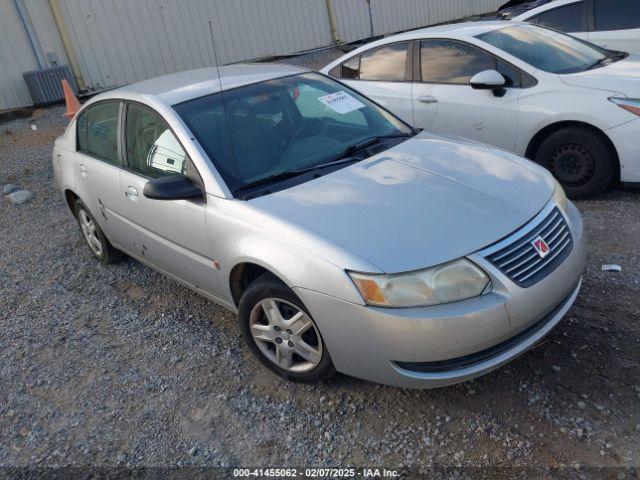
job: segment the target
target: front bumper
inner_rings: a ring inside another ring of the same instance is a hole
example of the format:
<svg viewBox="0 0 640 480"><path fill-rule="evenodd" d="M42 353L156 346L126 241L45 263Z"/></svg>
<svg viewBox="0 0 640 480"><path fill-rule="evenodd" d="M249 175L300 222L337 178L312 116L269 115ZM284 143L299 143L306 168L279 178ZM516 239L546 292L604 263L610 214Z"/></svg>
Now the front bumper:
<svg viewBox="0 0 640 480"><path fill-rule="evenodd" d="M484 296L450 304L423 308L389 309L358 305L316 292L296 287L296 292L315 319L337 370L348 375L379 383L408 388L433 388L458 383L482 375L507 363L529 349L552 330L572 306L579 292L585 257L585 250L582 220L576 208L571 203L565 216L573 237L574 245L570 254L554 271L541 281L527 288L520 288L484 258L484 251L468 257L490 274L495 290Z"/></svg>

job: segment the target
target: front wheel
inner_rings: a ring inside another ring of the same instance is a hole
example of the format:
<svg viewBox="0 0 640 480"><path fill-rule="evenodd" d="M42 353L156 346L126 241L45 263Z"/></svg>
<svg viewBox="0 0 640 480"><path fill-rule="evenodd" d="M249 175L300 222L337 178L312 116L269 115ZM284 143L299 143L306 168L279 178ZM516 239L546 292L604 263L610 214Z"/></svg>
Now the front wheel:
<svg viewBox="0 0 640 480"><path fill-rule="evenodd" d="M541 145L534 160L549 170L563 186L568 196L573 199L585 198L599 194L611 184L615 173L614 159L611 151L604 139L596 133L582 128L571 127L561 129L548 137Z"/></svg>
<svg viewBox="0 0 640 480"><path fill-rule="evenodd" d="M244 338L253 354L268 368L283 378L301 382L314 382L326 379L335 374L335 369L317 326L309 313L291 289L269 274L260 277L248 287L240 302L238 318Z"/></svg>

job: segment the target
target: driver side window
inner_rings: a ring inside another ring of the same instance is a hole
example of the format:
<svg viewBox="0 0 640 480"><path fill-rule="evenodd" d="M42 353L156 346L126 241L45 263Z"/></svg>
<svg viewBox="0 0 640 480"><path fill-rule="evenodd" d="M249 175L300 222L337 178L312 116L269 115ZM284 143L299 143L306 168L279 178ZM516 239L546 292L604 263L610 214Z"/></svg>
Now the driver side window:
<svg viewBox="0 0 640 480"><path fill-rule="evenodd" d="M493 56L479 49L464 43L446 40L435 39L422 41L420 47L420 56L422 81L428 83L467 85L472 77L478 73L496 68L496 63Z"/></svg>
<svg viewBox="0 0 640 480"><path fill-rule="evenodd" d="M151 110L135 104L129 104L127 109L126 128L126 143L128 167L137 172L149 177L154 178L175 174L187 175L188 158L177 139L162 118L156 113Z"/></svg>

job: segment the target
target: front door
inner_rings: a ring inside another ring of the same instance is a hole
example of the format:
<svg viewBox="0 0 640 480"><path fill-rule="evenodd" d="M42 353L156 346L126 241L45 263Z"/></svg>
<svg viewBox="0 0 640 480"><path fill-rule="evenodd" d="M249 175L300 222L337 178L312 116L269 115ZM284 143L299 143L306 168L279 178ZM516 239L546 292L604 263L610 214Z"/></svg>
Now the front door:
<svg viewBox="0 0 640 480"><path fill-rule="evenodd" d="M519 108L520 88L516 88L521 79L519 70L502 61L485 51L464 42L440 39L433 39L421 41L419 58L421 78L413 86L414 122L416 127L442 134L454 135L475 140L512 151L515 151ZM469 82L474 75L483 71L497 69L507 79L507 86L501 96L497 96L491 91L472 89Z"/></svg>
<svg viewBox="0 0 640 480"><path fill-rule="evenodd" d="M118 214L129 224L131 233L123 247L134 255L194 286L213 294L220 291L217 272L213 262L205 224L206 194L202 198L191 200L155 200L144 197L144 187L149 180L169 175L185 175L202 187L200 176L179 142L167 124L157 112L138 104L128 103L126 109L126 125L124 129L125 156L126 166L120 173Z"/></svg>

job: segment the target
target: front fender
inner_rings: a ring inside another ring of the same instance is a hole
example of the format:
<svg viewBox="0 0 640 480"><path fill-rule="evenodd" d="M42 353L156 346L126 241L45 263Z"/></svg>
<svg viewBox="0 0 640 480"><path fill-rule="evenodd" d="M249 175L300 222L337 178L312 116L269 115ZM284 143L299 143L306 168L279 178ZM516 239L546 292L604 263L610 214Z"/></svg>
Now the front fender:
<svg viewBox="0 0 640 480"><path fill-rule="evenodd" d="M299 231L295 227L268 219L263 215L251 210L246 203L240 201L208 197L211 201L207 204L207 230L212 248L212 258L218 260L220 267L222 298L232 304L234 303L230 283L231 274L234 268L243 263L251 263L262 267L275 275L291 288L299 287L323 293L349 302L363 304L363 300L345 270L376 271L375 267L350 256L338 248L327 244L321 239L307 232Z"/></svg>

